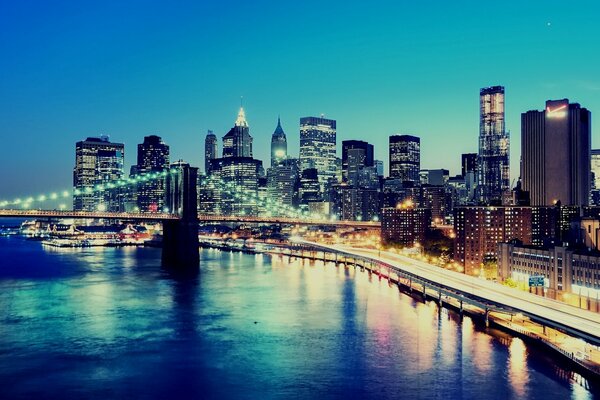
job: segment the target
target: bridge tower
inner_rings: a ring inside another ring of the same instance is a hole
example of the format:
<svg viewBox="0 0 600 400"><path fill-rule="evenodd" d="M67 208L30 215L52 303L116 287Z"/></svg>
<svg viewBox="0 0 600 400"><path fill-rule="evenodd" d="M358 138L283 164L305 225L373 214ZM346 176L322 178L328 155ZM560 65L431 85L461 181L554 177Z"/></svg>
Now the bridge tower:
<svg viewBox="0 0 600 400"><path fill-rule="evenodd" d="M179 162L171 166L172 173L167 175L165 187L165 204L169 212L179 216L179 220L164 220L163 225L163 238L162 261L163 266L179 270L196 271L199 267L199 249L197 207L197 180L198 168L192 167L187 163Z"/></svg>

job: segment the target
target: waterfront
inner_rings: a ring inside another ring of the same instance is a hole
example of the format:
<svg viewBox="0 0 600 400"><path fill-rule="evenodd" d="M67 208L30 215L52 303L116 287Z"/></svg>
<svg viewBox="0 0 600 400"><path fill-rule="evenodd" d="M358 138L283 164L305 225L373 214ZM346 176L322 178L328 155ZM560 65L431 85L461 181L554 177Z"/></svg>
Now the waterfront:
<svg viewBox="0 0 600 400"><path fill-rule="evenodd" d="M208 250L201 250L201 274L197 277L174 277L160 268L160 248L101 248L67 249L43 248L39 243L16 238L0 238L0 377L6 397L112 398L117 397L172 397L176 394L199 398L464 398L468 399L545 398L593 398L593 394L569 369L537 348L530 347L520 339L493 330L490 335L475 321L410 297L374 277L342 267L283 258Z"/></svg>

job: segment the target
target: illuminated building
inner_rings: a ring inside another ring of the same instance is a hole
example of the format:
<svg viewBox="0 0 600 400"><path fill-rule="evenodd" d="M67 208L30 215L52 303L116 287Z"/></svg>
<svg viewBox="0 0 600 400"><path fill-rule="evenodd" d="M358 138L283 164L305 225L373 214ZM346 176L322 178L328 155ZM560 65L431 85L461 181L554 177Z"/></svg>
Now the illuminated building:
<svg viewBox="0 0 600 400"><path fill-rule="evenodd" d="M469 173L475 174L477 170L477 153L465 153L461 155L461 173L464 177Z"/></svg>
<svg viewBox="0 0 600 400"><path fill-rule="evenodd" d="M258 203L258 188L259 172L262 168L262 161L248 157L226 157L218 159L211 160L211 168L212 174L222 182L217 189L219 192L218 197L220 202L219 208L222 215L241 215L256 216L259 210Z"/></svg>
<svg viewBox="0 0 600 400"><path fill-rule="evenodd" d="M574 305L593 310L598 310L600 295L600 253L579 251L559 246L554 247L536 248L514 242L498 244L498 270L500 279L505 280L509 278L528 285L530 276L544 277L544 288L530 288L540 294L543 289L546 296L568 302Z"/></svg>
<svg viewBox="0 0 600 400"><path fill-rule="evenodd" d="M241 107L233 128L223 137L223 158L234 157L242 157L251 158L253 157L252 148L252 142L253 140L249 132L249 126L246 120L244 108Z"/></svg>
<svg viewBox="0 0 600 400"><path fill-rule="evenodd" d="M483 206L454 208L454 231L456 235L454 249L454 260L463 265L467 274L475 275L479 272L484 261L490 259L497 259L497 243L516 239L526 244L532 244L532 207L505 207Z"/></svg>
<svg viewBox="0 0 600 400"><path fill-rule="evenodd" d="M144 143L138 144L137 163L135 170L135 174L147 174L153 172L161 172L169 167L169 146L164 143L160 137L152 135L144 137ZM164 207L165 185L164 179L157 179L138 183L137 188L137 205L140 212L162 212Z"/></svg>
<svg viewBox="0 0 600 400"><path fill-rule="evenodd" d="M559 201L564 205L589 205L590 185L591 180L590 173L591 164L590 157L591 125L591 113L586 109L575 103L570 104L567 99L546 101L546 108L542 111L528 111L522 115L522 169L521 173L523 190L528 191L531 205L552 205Z"/></svg>
<svg viewBox="0 0 600 400"><path fill-rule="evenodd" d="M373 158L374 149L373 145L364 141L356 140L347 140L342 142L342 182L348 182L352 185L356 185L356 182L359 169L363 167L370 167L374 166L374 156Z"/></svg>
<svg viewBox="0 0 600 400"><path fill-rule="evenodd" d="M287 143L286 136L281 126L280 118L278 118L277 126L272 136L271 143L271 167L273 167L281 162L287 158Z"/></svg>
<svg viewBox="0 0 600 400"><path fill-rule="evenodd" d="M427 233L431 225L431 211L423 208L415 208L411 202L407 201L395 207L383 207L381 214L381 238L383 243L388 244L398 244L402 246L411 246L423 244Z"/></svg>
<svg viewBox="0 0 600 400"><path fill-rule="evenodd" d="M384 175L384 162L381 160L375 160L374 163L378 176L383 177Z"/></svg>
<svg viewBox="0 0 600 400"><path fill-rule="evenodd" d="M205 150L204 154L205 158L205 174L208 175L210 174L210 161L214 159L218 158L218 141L216 136L210 129L206 135L205 142Z"/></svg>
<svg viewBox="0 0 600 400"><path fill-rule="evenodd" d="M306 205L310 202L318 202L322 201L320 186L318 178L318 171L314 168L309 168L302 171L300 180L299 191L299 196L301 205Z"/></svg>
<svg viewBox="0 0 600 400"><path fill-rule="evenodd" d="M325 186L329 179L336 180L337 171L336 166L336 121L319 117L304 117L300 119L300 155L299 160L301 172L307 169L312 168L317 169L318 179L322 192L325 192Z"/></svg>
<svg viewBox="0 0 600 400"><path fill-rule="evenodd" d="M600 149L591 149L591 175L592 181L591 188L590 203L596 205L600 205Z"/></svg>
<svg viewBox="0 0 600 400"><path fill-rule="evenodd" d="M423 185L421 188L419 206L431 210L431 216L434 222L438 224L442 223L446 219L447 202L446 189L444 186L434 185Z"/></svg>
<svg viewBox="0 0 600 400"><path fill-rule="evenodd" d="M75 167L73 173L73 187L80 193L73 196L73 209L77 211L111 211L115 212L124 211L124 194L119 190L96 190L94 189L124 177L124 145L120 143L112 143L106 135L99 138L89 137L84 141L76 142L76 154Z"/></svg>
<svg viewBox="0 0 600 400"><path fill-rule="evenodd" d="M504 193L510 189L509 142L509 136L505 129L504 90L502 85L480 89L480 119L479 150L477 162L477 201L486 204L499 203Z"/></svg>
<svg viewBox="0 0 600 400"><path fill-rule="evenodd" d="M297 163L293 160L285 160L278 161L275 165L268 169L267 174L267 190L268 198L275 202L278 207L270 212L272 216L285 215L284 209L289 209L294 206L294 200L295 193L298 183L298 178Z"/></svg>
<svg viewBox="0 0 600 400"><path fill-rule="evenodd" d="M394 135L389 137L389 177L393 179L398 179L404 181L412 182L418 184L420 180L419 176L420 168L420 138L409 135Z"/></svg>

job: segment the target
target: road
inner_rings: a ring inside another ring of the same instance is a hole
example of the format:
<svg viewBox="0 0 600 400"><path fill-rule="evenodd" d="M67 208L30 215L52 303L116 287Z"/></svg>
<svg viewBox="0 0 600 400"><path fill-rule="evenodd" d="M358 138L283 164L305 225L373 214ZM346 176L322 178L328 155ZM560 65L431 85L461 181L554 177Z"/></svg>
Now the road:
<svg viewBox="0 0 600 400"><path fill-rule="evenodd" d="M499 306L506 307L533 317L537 317L555 322L562 325L584 333L600 342L600 314L577 308L564 303L507 287L496 283L438 267L401 255L390 252L336 245L330 246L304 241L304 243L315 245L358 256L367 257L375 261L385 262L402 271L416 275L430 281L444 286L455 291L479 297Z"/></svg>

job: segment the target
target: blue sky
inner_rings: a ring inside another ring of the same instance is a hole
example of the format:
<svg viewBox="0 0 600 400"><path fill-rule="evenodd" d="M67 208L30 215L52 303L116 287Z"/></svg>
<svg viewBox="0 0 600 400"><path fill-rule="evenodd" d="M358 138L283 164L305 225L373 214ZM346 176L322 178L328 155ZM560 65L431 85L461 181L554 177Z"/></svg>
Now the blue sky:
<svg viewBox="0 0 600 400"><path fill-rule="evenodd" d="M375 144L376 157L387 161L387 141L390 134L407 133L422 137L422 168L449 168L453 174L459 172L460 153L477 151L479 87L495 85L506 86L507 127L511 132L512 177L518 176L521 111L543 108L545 99L570 98L594 112L600 109L600 4L581 0L572 6L563 1L483 2L479 1L371 2L360 4L343 1L255 1L183 2L152 1L92 2L0 2L0 195L1 199L71 187L75 141L105 133L126 145L126 162L131 164L143 135L158 134L171 146L172 157L202 165L203 139L208 128L221 138L233 124L242 95L254 143L254 155L267 163L270 138L280 114L292 156L297 154L299 117L323 113L338 121L338 143L345 139L363 139ZM600 148L599 129L594 124L592 146Z"/></svg>

